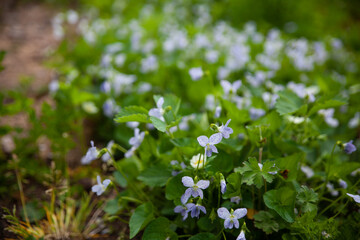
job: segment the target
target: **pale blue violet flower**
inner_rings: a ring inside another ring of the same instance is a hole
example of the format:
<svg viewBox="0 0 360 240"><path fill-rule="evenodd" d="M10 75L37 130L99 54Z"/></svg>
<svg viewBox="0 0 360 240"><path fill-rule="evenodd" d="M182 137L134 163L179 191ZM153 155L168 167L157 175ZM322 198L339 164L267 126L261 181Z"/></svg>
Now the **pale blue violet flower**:
<svg viewBox="0 0 360 240"><path fill-rule="evenodd" d="M236 240L246 240L244 231L242 230L238 236Z"/></svg>
<svg viewBox="0 0 360 240"><path fill-rule="evenodd" d="M221 179L220 184L221 189L221 193L224 194L226 191L227 186L226 183L225 179Z"/></svg>
<svg viewBox="0 0 360 240"><path fill-rule="evenodd" d="M348 193L347 194L347 195L353 198L355 202L360 203L360 195L355 195Z"/></svg>
<svg viewBox="0 0 360 240"><path fill-rule="evenodd" d="M176 160L172 160L170 163L173 167L174 168L176 169L172 171L172 176L175 176L182 172L182 170L186 168L186 166L184 162L182 162L179 164L180 163ZM180 169L181 167L181 171Z"/></svg>
<svg viewBox="0 0 360 240"><path fill-rule="evenodd" d="M187 211L191 212L191 217L194 218L196 217L199 218L201 210L204 214L206 214L206 210L205 207L199 204L190 203L185 206L187 206L189 210Z"/></svg>
<svg viewBox="0 0 360 240"><path fill-rule="evenodd" d="M185 221L187 219L189 211L190 211L190 207L192 207L192 203L189 203L185 205L179 205L174 208L174 212L177 213L181 213L181 214L183 217L183 221Z"/></svg>
<svg viewBox="0 0 360 240"><path fill-rule="evenodd" d="M222 139L222 135L221 133L218 133L214 134L209 138L203 135L198 137L197 139L200 145L205 148L206 155L211 158L212 152L218 153L217 148L213 145L220 143Z"/></svg>
<svg viewBox="0 0 360 240"><path fill-rule="evenodd" d="M249 112L250 116L250 117L252 120L256 120L265 115L266 112L264 111L266 110L254 108L250 108Z"/></svg>
<svg viewBox="0 0 360 240"><path fill-rule="evenodd" d="M106 161L110 160L111 157L109 153L107 151L104 155L103 153L102 160L104 162L108 162ZM107 145L107 147L106 147L108 151L112 154L112 147L114 143L114 142L112 139Z"/></svg>
<svg viewBox="0 0 360 240"><path fill-rule="evenodd" d="M225 80L221 80L221 82L220 83L223 89L225 98L226 98L230 95L236 94L238 89L241 87L242 83L242 81L240 80L234 81L236 82L230 83L229 81Z"/></svg>
<svg viewBox="0 0 360 240"><path fill-rule="evenodd" d="M99 175L97 177L97 183L99 183L93 186L92 187L92 192L94 192L99 196L105 191L107 187L111 182L109 179L105 179L101 184L101 179Z"/></svg>
<svg viewBox="0 0 360 240"><path fill-rule="evenodd" d="M243 217L247 214L247 209L245 208L236 209L234 212L232 209L231 214L226 208L222 207L217 210L217 212L219 217L225 220L224 223L224 228L227 229L232 229L235 225L235 228L239 228L239 223L238 219L242 218Z"/></svg>
<svg viewBox="0 0 360 240"><path fill-rule="evenodd" d="M165 114L165 110L162 108L164 103L164 98L162 97L160 97L157 102L157 104L156 102L157 108L153 108L149 110L149 116L152 116L157 118L163 121L165 121L164 117L163 116L164 112Z"/></svg>
<svg viewBox="0 0 360 240"><path fill-rule="evenodd" d="M344 144L344 150L346 154L350 154L355 151L357 150L354 144L353 145L353 140L350 141Z"/></svg>
<svg viewBox="0 0 360 240"><path fill-rule="evenodd" d="M142 142L145 136L145 132L140 132L140 129L139 128L135 128L134 131L134 137L130 138L129 143L130 144L135 147L138 148Z"/></svg>
<svg viewBox="0 0 360 240"><path fill-rule="evenodd" d="M125 157L128 158L132 156L137 148L140 146L145 136L145 132L140 132L140 130L139 128L135 128L134 131L134 137L130 138L129 143L129 144L133 146L125 153Z"/></svg>
<svg viewBox="0 0 360 240"><path fill-rule="evenodd" d="M340 186L345 189L348 187L347 182L342 179L339 179L338 181Z"/></svg>
<svg viewBox="0 0 360 240"><path fill-rule="evenodd" d="M221 126L217 129L219 129L219 131L225 139L228 139L233 132L233 129L229 127L228 126L229 122L230 124L231 119L229 119L226 123L226 124Z"/></svg>
<svg viewBox="0 0 360 240"><path fill-rule="evenodd" d="M203 198L203 193L202 188L203 190L209 187L210 183L210 181L208 180L201 180L199 181L195 184L193 179L192 178L188 176L184 176L183 178L182 176L182 182L185 187L189 187L188 188L182 196L181 199L181 201L184 205L192 195L194 197L200 197L202 200Z"/></svg>
<svg viewBox="0 0 360 240"><path fill-rule="evenodd" d="M192 80L195 81L196 81L200 80L203 76L204 75L203 71L201 67L196 67L198 68L191 68L189 71L189 75L190 75Z"/></svg>
<svg viewBox="0 0 360 240"><path fill-rule="evenodd" d="M221 106L217 106L215 109L214 118L219 118L221 114L222 109Z"/></svg>
<svg viewBox="0 0 360 240"><path fill-rule="evenodd" d="M83 158L82 156L81 163L84 164L88 164L92 162L93 160L97 159L98 155L98 151L94 145L94 143L95 142L91 141L91 146L88 150L85 156Z"/></svg>
<svg viewBox="0 0 360 240"><path fill-rule="evenodd" d="M241 200L241 197L239 196L234 196L236 197L232 197L231 196L230 201L234 203L239 204Z"/></svg>

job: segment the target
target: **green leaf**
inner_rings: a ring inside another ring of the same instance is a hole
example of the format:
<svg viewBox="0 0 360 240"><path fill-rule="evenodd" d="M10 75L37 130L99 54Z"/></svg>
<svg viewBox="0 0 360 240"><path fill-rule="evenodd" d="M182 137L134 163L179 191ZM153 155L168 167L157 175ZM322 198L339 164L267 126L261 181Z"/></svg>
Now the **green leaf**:
<svg viewBox="0 0 360 240"><path fill-rule="evenodd" d="M286 221L290 223L294 222L295 216L294 212L295 200L295 193L292 189L287 187L284 187L279 189L267 191L264 195L264 201L267 207L274 210Z"/></svg>
<svg viewBox="0 0 360 240"><path fill-rule="evenodd" d="M202 232L204 233L199 233L189 238L188 240L212 240L216 239L216 236L214 234L206 232Z"/></svg>
<svg viewBox="0 0 360 240"><path fill-rule="evenodd" d="M339 178L346 178L346 176L356 169L359 168L360 168L360 163L358 162L341 162L343 163L331 164L329 173L329 177L338 179Z"/></svg>
<svg viewBox="0 0 360 240"><path fill-rule="evenodd" d="M196 139L194 138L177 138L173 139L170 139L170 143L171 142L177 147L184 147L197 148L199 145Z"/></svg>
<svg viewBox="0 0 360 240"><path fill-rule="evenodd" d="M167 218L163 217L159 217L151 222L146 228L143 234L142 240L177 240L178 238L177 234L173 231L170 228L170 222Z"/></svg>
<svg viewBox="0 0 360 240"><path fill-rule="evenodd" d="M255 184L257 188L261 188L263 185L263 179L270 183L274 180L274 176L268 172L273 172L277 170L277 169L278 168L274 167L274 162L272 161L268 161L264 163L262 169L260 169L259 165L256 159L256 158L251 157L248 161L244 162L244 166L243 167L239 167L235 169L235 172L238 172L242 174L242 181L246 183L247 185L251 185Z"/></svg>
<svg viewBox="0 0 360 240"><path fill-rule="evenodd" d="M232 119L232 121L237 123L240 124L247 122L251 120L250 117L248 110L241 110L233 103L227 100L222 99L221 101L222 105L226 111L227 113L227 117L231 119Z"/></svg>
<svg viewBox="0 0 360 240"><path fill-rule="evenodd" d="M116 171L113 173L116 183L117 183L122 187L124 188L127 187L127 180L125 178L120 172Z"/></svg>
<svg viewBox="0 0 360 240"><path fill-rule="evenodd" d="M185 174L181 173L177 175L176 176L169 179L166 185L165 193L166 199L170 200L174 200L180 198L185 191L186 189L183 185L181 180L184 175Z"/></svg>
<svg viewBox="0 0 360 240"><path fill-rule="evenodd" d="M226 192L225 193L224 197L229 198L242 195L241 194L241 177L239 173L232 173L226 178L227 184Z"/></svg>
<svg viewBox="0 0 360 240"><path fill-rule="evenodd" d="M120 123L132 121L147 123L150 123L150 120L148 114L148 110L145 109L145 108L138 106L130 106L122 108L121 108L119 112L116 116L114 120L116 122Z"/></svg>
<svg viewBox="0 0 360 240"><path fill-rule="evenodd" d="M296 94L289 90L286 90L278 93L279 97L276 102L275 107L277 111L280 115L289 114L296 112L303 104L303 100L296 95Z"/></svg>
<svg viewBox="0 0 360 240"><path fill-rule="evenodd" d="M32 222L37 221L43 219L41 218L45 217L45 211L40 205L39 207L39 203L34 201L30 201L32 202L27 202L25 206L26 206L26 212L28 217L31 223ZM21 209L21 214L23 218L24 219L25 219L24 214L24 209Z"/></svg>
<svg viewBox="0 0 360 240"><path fill-rule="evenodd" d="M284 181L289 181L296 180L299 168L299 162L301 162L301 160L305 158L305 153L301 152L299 152L283 158L277 159L275 160L276 166L280 168L280 170L286 170L288 171L287 178L283 178L286 180Z"/></svg>
<svg viewBox="0 0 360 240"><path fill-rule="evenodd" d="M164 165L153 165L141 172L138 178L138 179L142 181L147 185L151 187L159 186L160 187L165 186L165 185L170 177L172 176L171 173L168 168Z"/></svg>
<svg viewBox="0 0 360 240"><path fill-rule="evenodd" d="M318 194L312 189L310 189L306 186L301 186L296 197L298 204L301 205L301 208L303 212L306 212L317 211L317 207L315 204L317 203L318 199Z"/></svg>
<svg viewBox="0 0 360 240"><path fill-rule="evenodd" d="M279 229L279 224L275 221L275 217L269 212L265 211L260 211L260 212L254 215L255 223L255 227L256 227L263 230L266 234L270 234L275 231L276 233Z"/></svg>
<svg viewBox="0 0 360 240"><path fill-rule="evenodd" d="M104 211L108 214L113 215L115 214L121 209L118 202L118 199L112 199L108 201L107 202L105 206Z"/></svg>
<svg viewBox="0 0 360 240"><path fill-rule="evenodd" d="M153 207L151 203L147 202L137 207L132 215L130 219L129 225L130 229L130 238L132 238L140 231L154 218Z"/></svg>
<svg viewBox="0 0 360 240"><path fill-rule="evenodd" d="M166 131L166 127L167 127L166 123L155 117L151 116L150 119L152 123L156 129L162 132L165 132Z"/></svg>
<svg viewBox="0 0 360 240"><path fill-rule="evenodd" d="M316 100L316 101L313 106L310 110L308 115L310 116L315 113L316 113L321 109L333 108L341 106L347 103L346 99L341 96L337 96L333 98L330 99L329 96L325 96Z"/></svg>
<svg viewBox="0 0 360 240"><path fill-rule="evenodd" d="M210 217L205 216L203 217L201 217L197 222L197 224L200 230L205 231L212 231L215 227L215 226L209 218Z"/></svg>
<svg viewBox="0 0 360 240"><path fill-rule="evenodd" d="M206 170L209 171L218 172L218 171L227 173L233 170L233 160L232 156L223 151L219 151L219 153L215 155L214 154L215 158L208 158L206 165Z"/></svg>

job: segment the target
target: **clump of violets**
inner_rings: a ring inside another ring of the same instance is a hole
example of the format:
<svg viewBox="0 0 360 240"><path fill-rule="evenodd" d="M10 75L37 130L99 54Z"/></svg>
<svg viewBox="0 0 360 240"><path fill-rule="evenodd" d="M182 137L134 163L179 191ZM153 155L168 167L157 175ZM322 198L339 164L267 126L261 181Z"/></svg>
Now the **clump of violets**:
<svg viewBox="0 0 360 240"><path fill-rule="evenodd" d="M91 141L91 146L88 150L85 156L83 158L82 156L81 163L84 164L90 164L93 160L97 159L99 153L95 146L94 147L94 143L95 142Z"/></svg>
<svg viewBox="0 0 360 240"><path fill-rule="evenodd" d="M238 228L239 228L239 223L238 219L242 218L243 217L247 214L247 209L245 208L240 208L233 211L233 209L232 208L230 213L227 208L222 207L217 210L217 212L219 217L225 220L224 223L224 228L227 229L232 229L233 227Z"/></svg>
<svg viewBox="0 0 360 240"><path fill-rule="evenodd" d="M182 176L182 182L185 187L188 187L185 192L182 196L181 198L181 202L184 204L187 203L188 200L192 195L194 198L199 197L202 199L203 199L203 190L209 187L210 183L210 181L208 180L200 180L196 183L195 184L193 178L188 176L184 176L183 178Z"/></svg>
<svg viewBox="0 0 360 240"><path fill-rule="evenodd" d="M198 137L197 139L200 145L205 148L205 152L207 156L207 157L211 157L212 153L213 152L218 153L218 151L214 144L216 144L220 143L222 139L222 134L220 133L215 133L209 138L203 135Z"/></svg>
<svg viewBox="0 0 360 240"><path fill-rule="evenodd" d="M96 193L98 195L96 196L100 196L103 192L104 193L107 187L111 182L109 179L105 179L102 183L101 180L101 179L99 175L97 177L97 183L99 183L93 186L92 187L92 192Z"/></svg>
<svg viewBox="0 0 360 240"><path fill-rule="evenodd" d="M140 132L140 130L139 128L135 128L134 131L134 137L130 138L129 143L129 144L133 146L125 153L125 157L128 158L132 156L137 148L140 146L145 136L145 132Z"/></svg>

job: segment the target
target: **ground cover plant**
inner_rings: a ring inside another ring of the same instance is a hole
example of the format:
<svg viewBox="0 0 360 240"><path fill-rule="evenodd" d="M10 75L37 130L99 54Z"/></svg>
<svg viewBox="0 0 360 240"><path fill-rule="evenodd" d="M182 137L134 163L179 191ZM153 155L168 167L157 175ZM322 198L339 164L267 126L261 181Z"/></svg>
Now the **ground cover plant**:
<svg viewBox="0 0 360 240"><path fill-rule="evenodd" d="M73 10L61 12L53 20L54 35L62 42L48 63L58 75L47 87L54 104L44 104L39 113L33 109L31 99L25 98L21 91L3 92L0 112L5 116L25 111L29 115L30 129L24 130L3 126L1 130L4 148L3 181L7 186L0 189L2 193L19 190L21 211L5 209L4 217L9 223L8 229L23 238L34 239L94 238L104 236L126 239L320 239L359 238L360 168L358 148L359 144L360 107L359 56L354 45L346 47L341 39L328 35L316 36L303 30L297 36L298 24L289 21L282 30L253 20L238 25L234 19L223 17L229 6L237 6L232 0L228 4L215 1L210 3L173 1L136 2L114 1L104 3L95 1L79 13ZM22 185L28 179L44 187L49 197L25 202L26 189ZM81 146L83 156L76 159L76 164L70 165L66 162L66 156L74 146ZM50 152L40 162L42 150L48 147ZM90 128L90 136L83 133ZM22 136L14 132L26 132Z"/></svg>

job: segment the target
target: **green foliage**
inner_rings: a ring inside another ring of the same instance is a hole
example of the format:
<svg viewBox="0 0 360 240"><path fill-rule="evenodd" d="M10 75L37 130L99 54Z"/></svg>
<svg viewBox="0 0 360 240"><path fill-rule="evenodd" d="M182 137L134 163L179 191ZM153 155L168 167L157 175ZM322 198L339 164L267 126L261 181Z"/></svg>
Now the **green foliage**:
<svg viewBox="0 0 360 240"><path fill-rule="evenodd" d="M114 120L119 123L132 121L148 123L150 122L150 119L148 115L148 111L144 108L139 106L129 106L121 109Z"/></svg>
<svg viewBox="0 0 360 240"><path fill-rule="evenodd" d="M264 202L268 208L275 210L285 221L286 221L290 223L294 222L295 218L294 210L295 204L295 199L296 195L294 191L290 188L286 187L282 187L282 188L271 190L265 193L263 199L264 197Z"/></svg>
<svg viewBox="0 0 360 240"><path fill-rule="evenodd" d="M279 92L279 98L276 102L275 106L278 113L281 115L289 114L294 113L299 110L302 105L304 104L303 100L299 98L296 94L288 90L284 90L286 91Z"/></svg>
<svg viewBox="0 0 360 240"><path fill-rule="evenodd" d="M263 165L262 169L260 169L260 168L256 159L256 158L251 157L248 161L244 162L244 166L236 168L235 171L241 173L243 177L241 181L245 183L248 185L252 185L254 184L257 188L261 188L264 184L264 181L271 183L273 181L274 177L273 175L268 172L272 172L276 171L276 167L274 166L274 162L270 161L266 161Z"/></svg>
<svg viewBox="0 0 360 240"><path fill-rule="evenodd" d="M312 189L310 189L306 186L301 186L297 194L296 199L301 208L302 211L305 212L317 211L317 206L316 204L318 200L318 194Z"/></svg>
<svg viewBox="0 0 360 240"><path fill-rule="evenodd" d="M165 186L165 185L170 177L171 177L171 173L165 165L161 164L157 164L149 167L139 174L138 179L142 181L147 185L151 187L159 186L160 187Z"/></svg>
<svg viewBox="0 0 360 240"><path fill-rule="evenodd" d="M167 218L163 217L159 217L151 222L146 228L143 234L143 235L142 239L147 240L167 240L165 239L173 240L177 240L178 238L176 233L170 229L170 222Z"/></svg>
<svg viewBox="0 0 360 240"><path fill-rule="evenodd" d="M148 225L150 221L154 219L154 212L153 205L149 202L147 202L137 207L132 215L130 219L129 225L130 229L130 238L131 238L135 237L137 233Z"/></svg>
<svg viewBox="0 0 360 240"><path fill-rule="evenodd" d="M255 222L255 226L258 228L263 230L266 234L270 234L273 232L277 232L279 229L279 225L276 221L274 216L269 212L265 211L260 211L260 212L254 215Z"/></svg>
<svg viewBox="0 0 360 240"><path fill-rule="evenodd" d="M212 240L216 239L216 236L210 233L199 233L189 238L189 240Z"/></svg>

